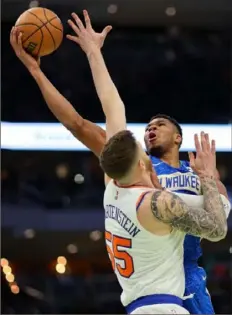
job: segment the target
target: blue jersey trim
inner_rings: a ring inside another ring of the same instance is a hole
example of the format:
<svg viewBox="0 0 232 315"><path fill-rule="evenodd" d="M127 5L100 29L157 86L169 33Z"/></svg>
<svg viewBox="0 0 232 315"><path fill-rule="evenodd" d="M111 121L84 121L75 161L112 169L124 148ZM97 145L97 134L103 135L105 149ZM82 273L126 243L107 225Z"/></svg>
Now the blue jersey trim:
<svg viewBox="0 0 232 315"><path fill-rule="evenodd" d="M152 294L154 295L149 295L142 297L139 298L135 300L126 306L127 315L133 312L136 309L140 307L151 305L162 304L175 304L181 306L183 306L183 300L180 298L176 296L167 294Z"/></svg>

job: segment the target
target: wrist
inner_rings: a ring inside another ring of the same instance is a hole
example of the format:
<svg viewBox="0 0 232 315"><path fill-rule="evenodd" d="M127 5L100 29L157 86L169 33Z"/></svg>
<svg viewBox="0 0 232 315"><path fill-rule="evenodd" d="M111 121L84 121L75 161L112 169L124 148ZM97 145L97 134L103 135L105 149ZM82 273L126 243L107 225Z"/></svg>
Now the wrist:
<svg viewBox="0 0 232 315"><path fill-rule="evenodd" d="M30 73L34 78L38 77L41 73L42 72L39 66L37 67L29 67L28 70Z"/></svg>
<svg viewBox="0 0 232 315"><path fill-rule="evenodd" d="M215 175L216 174L212 171L201 171L203 172L199 172L198 175L200 179L209 178L214 179L212 180L216 180Z"/></svg>
<svg viewBox="0 0 232 315"><path fill-rule="evenodd" d="M101 53L101 49L95 45L93 45L86 51L86 55L88 59L92 57L90 56Z"/></svg>

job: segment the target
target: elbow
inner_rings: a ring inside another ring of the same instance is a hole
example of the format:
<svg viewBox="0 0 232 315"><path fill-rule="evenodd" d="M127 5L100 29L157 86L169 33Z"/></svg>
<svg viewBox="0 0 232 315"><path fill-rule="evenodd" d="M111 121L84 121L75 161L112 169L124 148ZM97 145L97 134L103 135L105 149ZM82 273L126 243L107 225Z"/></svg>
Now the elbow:
<svg viewBox="0 0 232 315"><path fill-rule="evenodd" d="M227 233L228 229L227 222L223 223L225 224L222 224L216 228L214 233L212 234L214 235L209 235L211 236L207 239L210 240L212 242L218 242L226 238Z"/></svg>
<svg viewBox="0 0 232 315"><path fill-rule="evenodd" d="M75 135L79 133L81 132L79 131L82 131L84 124L84 119L82 118L77 118L79 119L74 118L73 119L63 123L64 127L71 132L71 133Z"/></svg>

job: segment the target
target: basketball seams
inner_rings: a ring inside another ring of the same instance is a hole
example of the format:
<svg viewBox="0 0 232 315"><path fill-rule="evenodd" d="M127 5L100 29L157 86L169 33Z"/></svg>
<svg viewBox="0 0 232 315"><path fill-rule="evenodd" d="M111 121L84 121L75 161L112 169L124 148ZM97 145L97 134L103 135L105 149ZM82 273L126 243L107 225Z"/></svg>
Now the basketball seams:
<svg viewBox="0 0 232 315"><path fill-rule="evenodd" d="M42 45L44 37L44 35L42 29L43 28L38 29L40 30L42 37L40 43L40 44L37 55L38 57L42 46Z"/></svg>
<svg viewBox="0 0 232 315"><path fill-rule="evenodd" d="M49 21L49 25L50 24L56 29L63 33L63 29L60 29L56 26L51 23L52 20L49 20L48 18L46 12L46 10L47 9L43 8L44 15L47 20L48 21Z"/></svg>
<svg viewBox="0 0 232 315"><path fill-rule="evenodd" d="M47 26L45 26L51 37L53 42L54 47L54 51L56 48L56 43L54 38L51 32ZM47 17L45 8L43 8L43 12L46 19L48 23L50 23L49 19Z"/></svg>
<svg viewBox="0 0 232 315"><path fill-rule="evenodd" d="M51 32L46 25L49 23L50 23L50 21L57 18L57 16L53 17L51 20L47 20L47 22L45 23L35 14L32 12L28 11L29 13L36 17L39 21L43 23L42 27L44 26L46 28L50 35L52 39L54 47L56 50L56 46L55 41L53 37ZM43 9L44 11L44 8Z"/></svg>
<svg viewBox="0 0 232 315"><path fill-rule="evenodd" d="M33 31L27 38L23 40L23 43L26 41L32 36L39 30L43 28L43 26L47 26L45 25L49 23L49 21L45 22L47 23L43 23L41 26L36 25L38 24L30 23L25 23L19 24L16 26L25 25L33 25L37 26L37 30ZM50 21L53 21L51 20L56 19L56 17L53 17ZM33 14L33 15L37 17L37 16Z"/></svg>
<svg viewBox="0 0 232 315"><path fill-rule="evenodd" d="M34 34L38 31L40 31L41 35L40 45L39 45L37 54L35 55L38 56L39 56L39 53L41 49L44 36L41 28L38 28L34 33ZM31 36L30 34L29 39ZM28 50L26 49L25 49L26 51Z"/></svg>
<svg viewBox="0 0 232 315"><path fill-rule="evenodd" d="M63 33L63 30L59 28L50 22L52 21L50 19L49 24L53 26L54 28L62 33Z"/></svg>

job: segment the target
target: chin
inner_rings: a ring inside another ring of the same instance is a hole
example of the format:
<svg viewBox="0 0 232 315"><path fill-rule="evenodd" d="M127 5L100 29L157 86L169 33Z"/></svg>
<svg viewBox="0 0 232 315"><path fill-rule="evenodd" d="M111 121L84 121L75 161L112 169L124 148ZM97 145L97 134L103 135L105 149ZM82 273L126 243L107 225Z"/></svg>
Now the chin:
<svg viewBox="0 0 232 315"><path fill-rule="evenodd" d="M152 156L159 158L160 158L164 155L165 151L165 150L163 146L156 145L158 146L154 146L150 148L149 147L148 153Z"/></svg>

